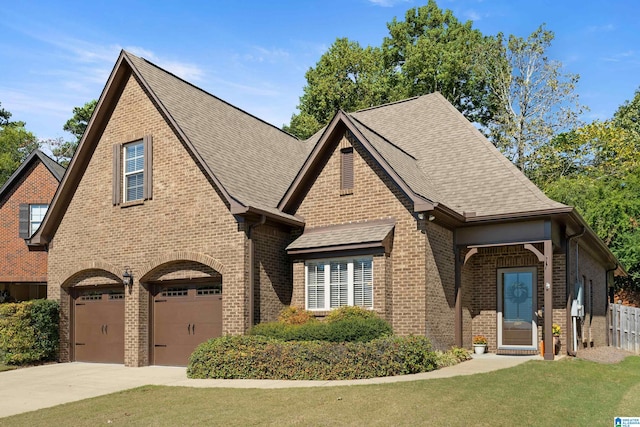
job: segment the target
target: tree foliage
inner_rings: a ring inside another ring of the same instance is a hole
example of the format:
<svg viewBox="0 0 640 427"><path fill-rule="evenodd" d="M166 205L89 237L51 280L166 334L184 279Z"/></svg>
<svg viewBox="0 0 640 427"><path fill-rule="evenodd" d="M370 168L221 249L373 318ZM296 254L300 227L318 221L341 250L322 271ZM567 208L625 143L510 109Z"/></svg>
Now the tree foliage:
<svg viewBox="0 0 640 427"><path fill-rule="evenodd" d="M430 0L426 6L411 9L406 13L405 21L394 20L388 24L389 36L385 37L380 47L362 47L356 42L343 38L337 39L314 67L309 69L305 75L307 82L298 106L299 113L293 115L289 126L284 126L285 130L301 138L306 138L328 123L338 109L353 111L428 93L439 91L471 120L484 125L488 124L497 107L487 82L490 77L479 64L488 55L484 50L495 48L495 43L473 28L471 22L460 23L450 10L441 11L434 0Z"/></svg>
<svg viewBox="0 0 640 427"><path fill-rule="evenodd" d="M499 54L493 58L489 56L485 60L486 72L496 77L489 81L500 105L490 127L490 135L495 145L523 171L529 175L538 167L536 153L548 145L556 134L575 128L579 124L578 117L584 108L579 103L575 87L579 79L578 74L563 74L562 64L558 61L549 60L546 53L554 38L554 34L542 25L526 39L512 35L505 39L501 33L496 39L497 49L487 51L492 55ZM506 58L506 64L500 60Z"/></svg>
<svg viewBox="0 0 640 427"><path fill-rule="evenodd" d="M71 133L76 139L69 141L65 141L61 138L48 141L52 149L52 153L58 162L66 167L73 156L91 118L98 101L94 99L86 103L81 107L73 107L73 116L63 125L63 130Z"/></svg>
<svg viewBox="0 0 640 427"><path fill-rule="evenodd" d="M576 206L589 224L610 248L630 274L629 278L618 283L629 288L640 290L640 136L637 125L640 114L640 90L631 102L624 103L614 115L613 119L603 122L597 121L579 128L572 132L558 136L545 148L549 161L537 170L537 182L549 196L564 203Z"/></svg>
<svg viewBox="0 0 640 427"><path fill-rule="evenodd" d="M483 71L482 62L496 46L491 37L485 37L479 30L473 29L471 20L463 23L454 16L452 10L441 10L434 0L430 0L426 6L411 9L406 12L404 21L393 20L388 26L389 34L383 41L383 51L388 69L397 71L393 83L397 85L396 93L399 99L416 96L439 91L460 111L470 120L486 126L494 114L496 107L489 83L493 76Z"/></svg>
<svg viewBox="0 0 640 427"><path fill-rule="evenodd" d="M33 150L37 149L40 145L35 135L25 129L25 122L14 122L10 121L11 113L0 107L0 186L4 184L11 175Z"/></svg>

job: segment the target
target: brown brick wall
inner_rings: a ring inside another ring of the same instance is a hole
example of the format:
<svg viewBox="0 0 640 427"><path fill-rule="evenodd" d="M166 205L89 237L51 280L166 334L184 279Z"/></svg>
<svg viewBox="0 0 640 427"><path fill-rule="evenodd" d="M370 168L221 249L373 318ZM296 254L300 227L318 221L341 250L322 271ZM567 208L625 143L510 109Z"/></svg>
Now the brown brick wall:
<svg viewBox="0 0 640 427"><path fill-rule="evenodd" d="M11 190L6 193L0 201L0 255L0 289L12 282L46 282L47 270L47 252L30 252L23 238L19 238L19 207L20 203L33 204L49 204L59 183L43 163L36 159L23 173L21 178L15 182Z"/></svg>
<svg viewBox="0 0 640 427"><path fill-rule="evenodd" d="M579 249L578 258L578 271L579 277L583 275L585 279L584 292L584 301L585 313L584 322L578 326L578 349L585 347L598 346L607 346L607 340L608 330L607 317L608 301L606 277L606 269L600 265L588 251L581 245ZM573 266L575 266L575 244L572 244L572 248L570 256Z"/></svg>
<svg viewBox="0 0 640 427"><path fill-rule="evenodd" d="M255 250L254 266L256 273L254 287L254 323L258 323L276 320L279 313L285 306L291 304L292 296L292 266L287 256L285 248L292 240L290 231L272 225L258 225L254 230L252 236L254 240Z"/></svg>
<svg viewBox="0 0 640 427"><path fill-rule="evenodd" d="M354 186L352 194L340 195L340 151L336 140L332 148L332 154L319 172L314 182L295 213L305 219L306 227L314 227L392 218L395 222L393 249L389 257L374 257L374 287L384 287L374 290L374 309L383 315L391 322L395 332L399 334L425 334L429 331L438 344L453 344L453 269L445 266L448 259L453 259L452 250L451 233L434 224L426 225L424 221L417 221L412 214L412 205L393 182L357 141L354 142ZM300 261L294 264L294 280L293 303L304 305L304 263ZM438 268L444 268L442 275L438 272Z"/></svg>
<svg viewBox="0 0 640 427"><path fill-rule="evenodd" d="M488 351L495 351L497 347L498 269L514 267L537 267L537 308L539 312L544 306L544 273L543 266L532 252L524 249L522 245L509 246L486 248L480 248L478 253L469 260L462 273L463 307L463 342L465 347L470 347L472 336L480 334L485 335L488 340ZM566 301L565 284L564 255L556 252L553 256L553 321L562 327L561 343L566 341L566 313L565 309ZM542 330L545 318L541 315L538 319L538 341L542 340ZM538 250L543 251L542 245L536 245Z"/></svg>
<svg viewBox="0 0 640 427"><path fill-rule="evenodd" d="M125 296L125 362L129 367L149 364L149 294L147 286L140 284L140 278L156 266L161 268L156 274L185 275L165 270L162 266L172 261L174 268L194 271L192 264L173 263L184 255L185 260L208 265L223 275L223 333L243 333L247 328L245 262L246 237L242 226L237 223L202 171L147 96L133 76L128 82L98 144L81 181L50 246L48 296L62 302L61 360L69 360L69 300L67 291L61 292L61 287L75 284L69 276L93 264L108 270L110 265L118 278L126 266L130 266L134 276L133 292ZM141 139L145 135L153 136L153 200L127 207L112 206L112 145Z"/></svg>

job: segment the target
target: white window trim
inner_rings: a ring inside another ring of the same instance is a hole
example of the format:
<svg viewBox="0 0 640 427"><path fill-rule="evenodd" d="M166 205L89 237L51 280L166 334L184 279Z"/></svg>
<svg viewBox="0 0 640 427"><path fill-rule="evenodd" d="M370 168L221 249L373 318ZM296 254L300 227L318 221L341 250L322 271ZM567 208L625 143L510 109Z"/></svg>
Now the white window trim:
<svg viewBox="0 0 640 427"><path fill-rule="evenodd" d="M148 154L143 151L142 162L142 168L134 171L127 172L127 158L126 151L127 147L136 145L140 145L144 148L144 140L138 140L130 143L124 144L122 146L122 173L122 189L123 199L124 203L137 201L140 200L144 200L144 178L145 170L144 166L145 162L145 158L144 157ZM133 199L128 199L128 192L127 177L135 174L142 174L143 186L143 196L139 198Z"/></svg>
<svg viewBox="0 0 640 427"><path fill-rule="evenodd" d="M33 236L40 226L44 217L45 216L49 206L48 204L30 204L29 207L29 236ZM33 221L33 216L34 210L37 206L39 208L44 207L44 213L40 219L40 221ZM38 226L34 228L34 224L36 224L37 222Z"/></svg>
<svg viewBox="0 0 640 427"><path fill-rule="evenodd" d="M347 262L347 271L348 297L347 306L354 306L355 297L354 286L355 280L354 276L355 272L354 262L360 260L369 260L371 263L371 284L372 289L371 298L371 307L362 307L371 310L375 307L374 294L374 290L373 257L365 257L333 258L327 259L311 260L305 263L304 273L305 275L305 288L304 297L306 310L322 312L336 309L337 307L332 308L330 303L331 299L330 289L331 277L331 270L330 266L332 262ZM309 300L308 296L309 282L309 263L314 264L324 264L324 308L309 308Z"/></svg>

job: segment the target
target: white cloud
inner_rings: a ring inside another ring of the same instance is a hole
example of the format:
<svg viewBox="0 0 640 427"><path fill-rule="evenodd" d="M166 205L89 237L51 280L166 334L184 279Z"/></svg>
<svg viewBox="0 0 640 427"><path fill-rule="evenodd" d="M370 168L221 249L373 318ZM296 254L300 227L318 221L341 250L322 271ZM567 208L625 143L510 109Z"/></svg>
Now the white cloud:
<svg viewBox="0 0 640 427"><path fill-rule="evenodd" d="M605 25L601 25L591 26L587 27L587 31L592 33L595 32L599 32L597 33L604 32L610 32L616 30L616 26L612 24L603 24Z"/></svg>
<svg viewBox="0 0 640 427"><path fill-rule="evenodd" d="M382 7L392 7L398 4L407 3L411 1L412 0L367 0L374 5Z"/></svg>

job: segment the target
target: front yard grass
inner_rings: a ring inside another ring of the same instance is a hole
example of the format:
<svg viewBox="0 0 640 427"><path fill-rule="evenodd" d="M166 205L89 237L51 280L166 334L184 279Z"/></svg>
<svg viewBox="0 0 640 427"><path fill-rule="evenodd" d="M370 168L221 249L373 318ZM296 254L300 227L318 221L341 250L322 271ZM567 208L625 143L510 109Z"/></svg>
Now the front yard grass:
<svg viewBox="0 0 640 427"><path fill-rule="evenodd" d="M0 425L24 426L41 425L175 425L401 425L454 425L504 426L525 425L548 426L568 425L577 426L611 426L615 416L640 416L640 357L633 356L618 364L608 365L574 359L551 362L531 361L513 368L478 375L379 385L285 389L210 389L148 386L2 419Z"/></svg>

